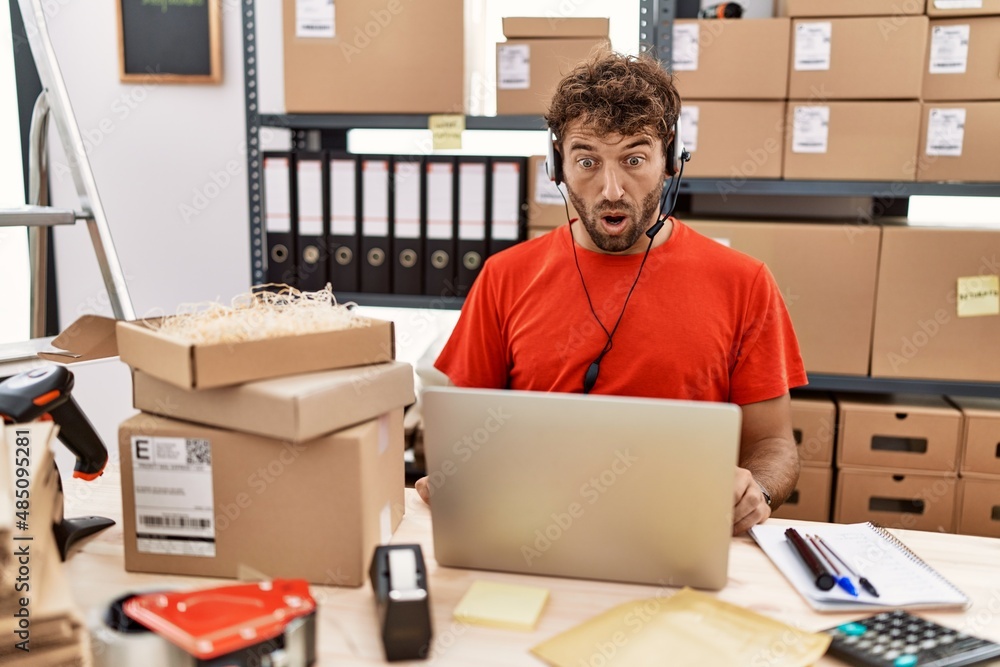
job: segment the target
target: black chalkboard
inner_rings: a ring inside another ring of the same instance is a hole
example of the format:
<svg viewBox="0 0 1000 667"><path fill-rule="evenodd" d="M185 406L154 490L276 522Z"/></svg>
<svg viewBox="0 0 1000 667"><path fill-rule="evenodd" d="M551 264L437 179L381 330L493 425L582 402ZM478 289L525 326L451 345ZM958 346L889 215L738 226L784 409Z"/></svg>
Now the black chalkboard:
<svg viewBox="0 0 1000 667"><path fill-rule="evenodd" d="M150 81L188 83L218 83L221 79L221 60L219 0L116 0L119 18L119 45L120 77L122 81Z"/></svg>

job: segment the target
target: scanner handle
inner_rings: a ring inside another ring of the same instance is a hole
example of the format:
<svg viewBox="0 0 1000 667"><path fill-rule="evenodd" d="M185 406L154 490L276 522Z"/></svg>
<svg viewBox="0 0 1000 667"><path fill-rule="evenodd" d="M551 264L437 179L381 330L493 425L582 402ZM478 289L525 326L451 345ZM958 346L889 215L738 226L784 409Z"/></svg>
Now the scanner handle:
<svg viewBox="0 0 1000 667"><path fill-rule="evenodd" d="M59 438L77 458L73 476L90 482L102 474L108 460L108 453L104 444L71 395L74 384L73 374L64 366L52 366L31 370L14 376L0 383L0 416L16 423L29 422L49 414L60 428Z"/></svg>

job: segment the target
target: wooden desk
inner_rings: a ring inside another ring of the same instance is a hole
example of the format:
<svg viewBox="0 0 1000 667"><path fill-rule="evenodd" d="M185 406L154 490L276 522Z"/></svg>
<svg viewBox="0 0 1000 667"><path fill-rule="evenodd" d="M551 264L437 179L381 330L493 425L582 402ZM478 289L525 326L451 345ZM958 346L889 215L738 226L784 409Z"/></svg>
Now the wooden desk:
<svg viewBox="0 0 1000 667"><path fill-rule="evenodd" d="M530 647L620 603L672 593L673 589L659 590L655 587L443 568L434 563L429 510L411 489L406 494L407 514L393 540L397 543L421 543L429 570L435 634L431 664L481 667L540 666L545 664L527 652ZM1000 641L1000 540L909 531L894 531L900 539L971 597L974 605L966 612L920 612L927 617L970 633ZM863 614L819 614L811 610L749 538L739 538L732 542L729 584L717 596L801 628L817 631ZM90 615L116 597L127 592L166 586L179 589L209 586L226 580L126 573L123 564L122 532L119 524L84 544L66 563L77 602ZM320 665L385 665L377 632L373 599L369 585L361 588L313 587L313 594L321 608L318 618ZM526 633L463 625L451 619L452 610L471 583L479 578L548 587L552 593L536 632ZM121 519L121 506L116 469L105 474L89 492L86 513ZM803 522L773 520L783 525L808 525ZM84 511L78 504L67 513L76 516ZM819 665L842 664L825 658Z"/></svg>

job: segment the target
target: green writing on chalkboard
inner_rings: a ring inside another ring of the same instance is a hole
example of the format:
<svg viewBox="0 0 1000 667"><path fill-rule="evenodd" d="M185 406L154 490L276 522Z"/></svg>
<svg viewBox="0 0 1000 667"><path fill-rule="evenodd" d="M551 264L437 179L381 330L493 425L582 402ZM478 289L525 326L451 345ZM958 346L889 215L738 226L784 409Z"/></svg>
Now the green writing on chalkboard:
<svg viewBox="0 0 1000 667"><path fill-rule="evenodd" d="M142 0L142 6L149 6L160 7L162 12L166 12L169 7L203 7L205 4L205 0Z"/></svg>

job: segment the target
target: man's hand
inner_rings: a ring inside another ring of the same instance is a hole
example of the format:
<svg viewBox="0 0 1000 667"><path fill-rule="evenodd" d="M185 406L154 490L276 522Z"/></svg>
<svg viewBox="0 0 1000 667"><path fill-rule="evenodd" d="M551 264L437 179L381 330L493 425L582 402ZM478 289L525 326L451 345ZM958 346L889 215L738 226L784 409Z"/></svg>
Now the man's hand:
<svg viewBox="0 0 1000 667"><path fill-rule="evenodd" d="M744 533L750 528L769 518L771 511L757 483L749 470L737 467L736 474L734 492L733 535L740 535Z"/></svg>
<svg viewBox="0 0 1000 667"><path fill-rule="evenodd" d="M415 482L415 488L421 498L425 503L429 504L430 500L430 490L427 477L426 476L419 479Z"/></svg>

